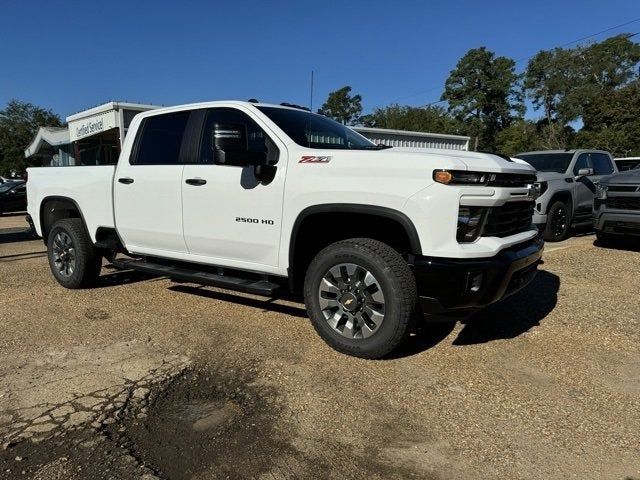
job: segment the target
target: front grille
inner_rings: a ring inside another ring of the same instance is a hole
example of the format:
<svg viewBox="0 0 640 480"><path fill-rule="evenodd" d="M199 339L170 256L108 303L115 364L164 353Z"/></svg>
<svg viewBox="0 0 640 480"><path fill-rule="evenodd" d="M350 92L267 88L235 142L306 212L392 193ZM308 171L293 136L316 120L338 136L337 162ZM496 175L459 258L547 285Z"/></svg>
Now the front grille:
<svg viewBox="0 0 640 480"><path fill-rule="evenodd" d="M498 173L496 174L491 174L490 179L487 185L491 186L513 188L522 188L536 181L536 176L531 174L514 174Z"/></svg>
<svg viewBox="0 0 640 480"><path fill-rule="evenodd" d="M607 187L607 190L613 192L633 192L640 191L640 187L639 187L635 185L628 186L620 185L612 185Z"/></svg>
<svg viewBox="0 0 640 480"><path fill-rule="evenodd" d="M526 201L509 202L500 207L494 207L490 208L482 235L484 237L505 237L526 231L532 225L532 217L534 209L534 202Z"/></svg>
<svg viewBox="0 0 640 480"><path fill-rule="evenodd" d="M605 202L606 207L611 209L624 210L640 210L640 197L608 197Z"/></svg>

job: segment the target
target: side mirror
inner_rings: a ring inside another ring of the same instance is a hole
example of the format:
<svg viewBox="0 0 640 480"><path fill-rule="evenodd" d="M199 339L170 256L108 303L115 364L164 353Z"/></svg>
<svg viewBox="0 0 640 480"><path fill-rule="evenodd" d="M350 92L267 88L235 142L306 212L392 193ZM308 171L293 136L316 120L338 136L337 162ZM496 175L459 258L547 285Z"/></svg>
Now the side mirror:
<svg viewBox="0 0 640 480"><path fill-rule="evenodd" d="M576 180L582 177L594 175L594 171L593 168L582 168L578 170L578 173L576 177Z"/></svg>

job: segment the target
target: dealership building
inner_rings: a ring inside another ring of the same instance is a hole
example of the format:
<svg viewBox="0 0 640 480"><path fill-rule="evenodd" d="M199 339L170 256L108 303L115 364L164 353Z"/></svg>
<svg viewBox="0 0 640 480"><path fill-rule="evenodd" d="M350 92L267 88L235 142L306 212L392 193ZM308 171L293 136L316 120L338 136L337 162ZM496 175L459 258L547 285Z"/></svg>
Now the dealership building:
<svg viewBox="0 0 640 480"><path fill-rule="evenodd" d="M41 127L31 143L25 150L25 157L34 160L38 165L47 166L99 165L116 163L129 126L134 116L141 112L161 107L158 106L114 101L77 113L66 118L68 127ZM375 143L380 143L396 147L449 149L450 150L469 150L469 137L443 134L361 127L352 128Z"/></svg>

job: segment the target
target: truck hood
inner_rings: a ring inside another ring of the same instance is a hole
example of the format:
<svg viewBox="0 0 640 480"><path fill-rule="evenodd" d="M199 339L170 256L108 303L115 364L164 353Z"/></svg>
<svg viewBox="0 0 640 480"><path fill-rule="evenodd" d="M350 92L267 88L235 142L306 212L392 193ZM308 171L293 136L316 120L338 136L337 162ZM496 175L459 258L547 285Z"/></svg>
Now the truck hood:
<svg viewBox="0 0 640 480"><path fill-rule="evenodd" d="M458 165L462 164L467 170L472 171L496 173L535 173L535 169L528 164L514 162L493 154L453 150L433 149L422 149L396 147L380 152L398 161L399 157L404 156L412 158L416 156L442 157L442 159L455 160Z"/></svg>
<svg viewBox="0 0 640 480"><path fill-rule="evenodd" d="M622 172L615 173L607 176L600 179L599 183L604 184L631 184L640 185L640 169L635 169Z"/></svg>

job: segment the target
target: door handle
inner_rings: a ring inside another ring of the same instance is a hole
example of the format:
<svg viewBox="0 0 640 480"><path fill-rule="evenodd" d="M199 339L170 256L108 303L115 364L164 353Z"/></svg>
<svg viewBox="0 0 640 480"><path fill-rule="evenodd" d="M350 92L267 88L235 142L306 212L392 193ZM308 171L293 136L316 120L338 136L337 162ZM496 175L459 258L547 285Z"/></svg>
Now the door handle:
<svg viewBox="0 0 640 480"><path fill-rule="evenodd" d="M186 179L185 182L186 183L190 185L197 186L201 186L206 184L208 182L204 179L198 178L192 178L190 179Z"/></svg>
<svg viewBox="0 0 640 480"><path fill-rule="evenodd" d="M125 178L119 178L118 181L119 183L126 184L130 184L134 182L134 179L127 177L123 177Z"/></svg>

